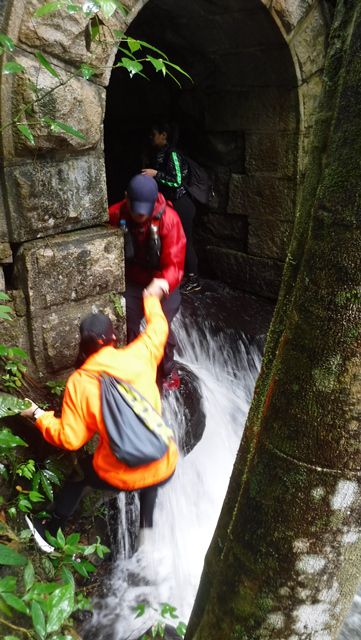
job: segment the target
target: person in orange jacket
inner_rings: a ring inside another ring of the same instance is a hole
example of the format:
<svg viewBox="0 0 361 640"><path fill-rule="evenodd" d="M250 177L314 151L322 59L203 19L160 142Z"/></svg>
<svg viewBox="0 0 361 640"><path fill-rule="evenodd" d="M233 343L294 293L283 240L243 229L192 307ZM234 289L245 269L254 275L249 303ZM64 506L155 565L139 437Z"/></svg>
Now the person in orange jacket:
<svg viewBox="0 0 361 640"><path fill-rule="evenodd" d="M126 231L125 243L126 291L127 339L129 343L138 335L143 315L142 291L145 286L152 288L156 294L162 296L162 307L169 324L169 335L160 369L163 388L173 390L179 387L180 381L174 360L174 352L176 345L176 339L171 326L173 320L179 309L181 302L179 286L183 278L186 247L186 239L180 218L171 205L158 190L158 185L152 177L139 174L132 178L128 186L125 199L109 207L109 221L114 226L120 226ZM126 250L131 243L131 252Z"/></svg>
<svg viewBox="0 0 361 640"><path fill-rule="evenodd" d="M161 403L159 391L156 382L157 368L162 358L168 334L168 326L158 296L148 294L153 291L144 289L144 308L147 325L145 331L126 347L116 348L114 331L110 319L102 313L89 314L80 324L80 341L77 367L66 383L61 418L56 418L53 411L44 411L32 402L31 406L20 414L32 419L47 441L53 445L68 450L78 450L97 433L99 440L94 456L88 456L83 463L84 478L81 482L67 481L55 500L52 520L45 525L51 534L56 534L57 530L64 527L68 519L74 512L87 488L126 491L140 491L140 528L152 527L154 509L158 487L168 481L175 471L178 455L177 445L172 439L164 456L158 460L139 467L129 467L113 455L102 415L100 382L97 376L103 372L120 379L131 385L160 413ZM40 536L44 536L44 525L34 520L33 527Z"/></svg>

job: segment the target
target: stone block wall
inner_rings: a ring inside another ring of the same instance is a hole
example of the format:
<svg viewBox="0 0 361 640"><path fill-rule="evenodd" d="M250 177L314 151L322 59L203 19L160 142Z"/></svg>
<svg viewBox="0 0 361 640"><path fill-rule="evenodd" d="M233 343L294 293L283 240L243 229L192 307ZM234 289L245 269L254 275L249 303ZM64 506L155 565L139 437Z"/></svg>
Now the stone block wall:
<svg viewBox="0 0 361 640"><path fill-rule="evenodd" d="M295 217L298 197L307 167L307 158L321 86L329 24L327 0L206 0L175 2L167 0L152 0L151 4L139 2L129 18L130 34L150 42L156 33L160 48L172 55L192 76L195 85L182 87L182 91L146 90L141 101L134 92L134 103L146 104L146 110L156 117L162 113L179 122L186 134L181 142L188 154L208 169L213 178L214 196L208 207L200 207L196 221L196 245L204 275L211 275L250 292L272 298L277 296ZM239 264L246 273L236 272L234 251L239 253ZM269 288L259 285L266 272ZM138 111L134 118L139 121Z"/></svg>
<svg viewBox="0 0 361 640"><path fill-rule="evenodd" d="M88 51L85 35L89 20L82 13L72 14L62 11L37 20L33 18L34 11L43 4L42 0L14 0L7 3L3 29L17 44L16 59L25 69L24 74L3 76L1 87L1 126L13 121L23 105L33 99L28 82L36 84L39 96L46 96L45 101L35 102L32 115L21 114L21 122L30 124L34 137L34 145L19 134L15 127L6 127L2 133L0 221L0 288L6 288L13 299L17 320L9 331L8 327L2 327L0 339L9 344L20 344L30 352L32 370L42 375L59 375L74 365L78 341L79 319L94 308L108 312L117 323L120 335L124 340L124 319L115 318L112 294L120 295L124 290L123 240L120 233L103 224L108 220L103 148L103 122L105 107L105 90L114 56L114 44ZM33 118L46 116L80 130L84 138L74 137L65 131L31 124ZM88 81L76 74L80 64L93 62L103 67L103 71ZM34 55L40 49L58 74L58 79L47 72ZM123 27L113 21L112 26Z"/></svg>
<svg viewBox="0 0 361 640"><path fill-rule="evenodd" d="M290 1L286 0L262 0L278 27L279 34L288 48L287 52L276 39L272 42L271 35L266 36L266 23L259 22L259 61L254 51L252 60L241 50L238 56L234 35L231 40L233 48L227 65L221 38L216 41L214 56L219 49L221 61L227 71L215 90L206 90L205 116L208 145L211 150L215 138L225 154L222 162L209 165L213 178L215 195L207 212L203 212L197 227L197 241L201 264L213 275L238 288L269 298L277 297L296 212L298 196L302 187L321 86L329 22L326 4L317 0ZM240 19L248 21L247 37L251 43L253 25L259 18L251 7L246 8L240 3L237 11L227 16L216 16L224 25L232 19L233 29L240 28ZM215 218L220 219L222 228L233 231L214 234ZM203 163L216 156L212 153L204 156ZM224 158L236 160L238 148L238 160L227 165ZM239 233L235 230L237 218ZM237 86L237 73L240 80Z"/></svg>
<svg viewBox="0 0 361 640"><path fill-rule="evenodd" d="M202 125L202 146L194 157L213 172L215 197L199 218L197 234L200 254L216 277L234 286L268 298L276 298L296 210L298 193L307 167L307 158L321 85L328 27L327 0L183 0L154 0L150 3L129 1L130 16L106 24L126 31L144 13L150 41L180 53L179 62L192 73L195 88L182 90L176 97L187 119ZM64 10L34 21L33 14L43 0L0 0L1 28L18 44L17 55L26 72L21 76L3 75L1 85L1 127L10 122L30 97L26 80L36 82L39 95L46 95L45 109L40 101L33 106L36 117L47 114L80 130L86 138L82 140L58 129L52 131L40 125L33 127L34 146L8 126L2 131L0 173L0 287L9 289L17 302L18 322L39 371L45 374L69 367L74 348L70 340L79 317L95 304L107 309L111 292L123 292L122 238L102 225L108 218L103 149L103 125L106 91L115 50L111 45L88 50L86 34L88 19L81 13L67 14ZM88 82L76 75L80 63L98 63L103 69ZM59 75L59 81L45 71L33 54L40 48ZM144 101L127 106L139 114L144 110ZM23 112L20 121L29 123L30 116Z"/></svg>

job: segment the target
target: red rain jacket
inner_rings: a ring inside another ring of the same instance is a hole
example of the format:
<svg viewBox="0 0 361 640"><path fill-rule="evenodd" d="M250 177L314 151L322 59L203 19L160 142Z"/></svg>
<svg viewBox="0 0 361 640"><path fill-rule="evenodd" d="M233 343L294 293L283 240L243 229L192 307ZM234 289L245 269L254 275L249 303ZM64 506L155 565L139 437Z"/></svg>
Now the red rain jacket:
<svg viewBox="0 0 361 640"><path fill-rule="evenodd" d="M137 225L132 221L126 199L109 207L109 222L114 226L118 226L121 219L125 219L131 232L135 250L135 255L142 255L146 250L148 235L151 221L155 219L163 208L164 211L159 221L159 234L161 242L160 270L152 270L137 263L136 259L132 262L126 263L126 277L128 281L146 287L154 277L167 280L171 292L180 285L183 277L186 245L186 239L180 219L176 212L165 199L163 195L159 192L152 215L142 225Z"/></svg>

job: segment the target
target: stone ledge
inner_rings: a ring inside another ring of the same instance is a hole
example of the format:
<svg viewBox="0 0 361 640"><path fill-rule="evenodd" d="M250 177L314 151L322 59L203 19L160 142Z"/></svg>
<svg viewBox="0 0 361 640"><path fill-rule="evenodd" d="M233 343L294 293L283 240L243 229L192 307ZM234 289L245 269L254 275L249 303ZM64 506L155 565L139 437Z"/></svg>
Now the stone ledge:
<svg viewBox="0 0 361 640"><path fill-rule="evenodd" d="M19 166L5 168L4 172L7 183L9 208L10 212L9 227L10 241L20 242L86 227L104 222L108 220L104 159L95 155L86 155L58 162L47 159L38 159L24 163Z"/></svg>
<svg viewBox="0 0 361 640"><path fill-rule="evenodd" d="M236 289L241 290L273 300L277 299L281 282L284 265L283 263L271 260L263 259L235 251L224 249L214 246L208 246L206 250L208 259L218 278Z"/></svg>
<svg viewBox="0 0 361 640"><path fill-rule="evenodd" d="M109 312L114 311L110 296L111 292L119 294L124 290L124 275L122 235L118 230L107 227L98 227L49 238L44 244L44 240L36 240L22 245L16 258L15 264L14 285L26 292L27 302L27 321L31 328L30 333L31 350L38 370L43 373L65 370L74 365L78 342L78 331L80 318L95 308ZM124 319L118 323L124 338Z"/></svg>
<svg viewBox="0 0 361 640"><path fill-rule="evenodd" d="M45 153L53 152L59 154L79 152L97 147L102 139L102 128L105 106L105 89L83 79L74 77L60 68L57 62L49 58L49 62L53 65L59 75L59 80L48 73L32 55L17 55L16 61L24 67L26 71L12 78L8 86L12 96L11 103L12 112L8 109L7 118L11 121L14 113L18 112L23 104L30 103L34 100L34 95L29 86L29 82L36 84L39 96L44 95L44 100L40 100L34 104L33 112L29 118L30 122L47 116L61 123L72 127L84 135L85 140L58 129L52 133L47 126L39 124L30 127L34 138L34 145L20 134L15 127L7 129L4 139L4 154L5 158L28 156L34 157L34 152Z"/></svg>
<svg viewBox="0 0 361 640"><path fill-rule="evenodd" d="M83 230L48 238L45 243L43 239L29 242L22 245L15 259L16 287L28 292L31 313L35 314L76 301L84 300L102 295L107 291L124 291L123 245L122 236L118 230L110 227L96 227L91 229ZM70 268L73 276L69 278Z"/></svg>

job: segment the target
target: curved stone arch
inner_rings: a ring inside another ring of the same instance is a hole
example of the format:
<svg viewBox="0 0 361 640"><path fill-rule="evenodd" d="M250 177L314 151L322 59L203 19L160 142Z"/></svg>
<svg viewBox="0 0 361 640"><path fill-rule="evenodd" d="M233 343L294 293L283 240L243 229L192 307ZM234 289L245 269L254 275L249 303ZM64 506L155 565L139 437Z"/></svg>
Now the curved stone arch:
<svg viewBox="0 0 361 640"><path fill-rule="evenodd" d="M85 142L62 132L35 131L35 146L31 145L8 126L2 134L3 167L1 171L2 197L0 201L0 266L12 261L11 248L16 252L15 268L11 277L10 288L18 288L25 294L27 311L23 321L29 326L30 348L39 368L44 371L62 369L61 364L70 365L64 354L72 351L71 341L55 353L52 345L59 330L59 319L66 307L68 322L65 331L70 335L84 309L96 302L106 309L109 291L122 291L123 281L114 275L122 272L122 256L113 233L102 228L88 229L107 220L107 208L102 133L105 104L105 92L115 51L113 47L100 50L96 62L104 67L103 72L89 82L76 77L64 83L63 87L52 93L55 81L35 61L33 53L40 48L64 79L82 63L89 63L92 54L87 49L85 35L87 20L83 15L58 13L34 22L31 15L43 0L11 0L6 6L2 30L12 37L19 47L18 57L28 76L49 92L47 108L56 120L70 123L86 133ZM264 3L279 27L293 58L297 76L301 116L301 147L305 147L311 130L321 81L327 31L326 11L323 0L259 0ZM1 83L1 125L8 124L27 96L26 87L21 77L3 76ZM125 31L146 3L142 0L137 3L130 0L128 18L112 25ZM79 275L70 286L63 286L68 277L64 265L70 257L78 261ZM36 238L49 237L46 248ZM301 171L308 153L301 153ZM54 273L62 274L63 282L54 277ZM244 4L254 4L254 0L244 0Z"/></svg>
<svg viewBox="0 0 361 640"><path fill-rule="evenodd" d="M329 10L324 0L259 0L271 14L289 48L294 64L299 86L301 125L301 131L306 130L313 125L313 118L317 105L325 59L330 21ZM125 21L128 28L142 9L150 0L139 0L129 5L130 11Z"/></svg>

